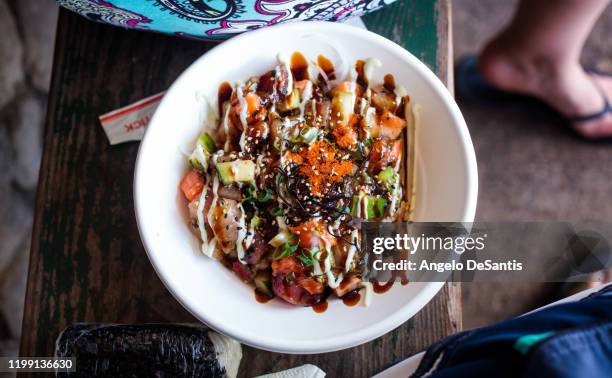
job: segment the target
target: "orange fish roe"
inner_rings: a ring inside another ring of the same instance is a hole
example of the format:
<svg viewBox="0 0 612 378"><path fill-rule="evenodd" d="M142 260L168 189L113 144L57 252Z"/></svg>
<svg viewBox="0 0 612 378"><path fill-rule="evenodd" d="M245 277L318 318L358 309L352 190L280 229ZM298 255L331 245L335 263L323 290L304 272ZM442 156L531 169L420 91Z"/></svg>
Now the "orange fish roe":
<svg viewBox="0 0 612 378"><path fill-rule="evenodd" d="M353 172L355 167L353 163L347 160L343 161L338 161L335 156L335 152L332 146L324 141L317 141L308 148L301 151L304 163L299 168L300 174L305 175L310 186L310 190L313 195L322 195L328 187L326 184L340 182L345 175Z"/></svg>
<svg viewBox="0 0 612 378"><path fill-rule="evenodd" d="M303 159L302 156L297 153L289 151L288 151L286 152L285 153L285 158L288 162L297 164L299 165L303 163Z"/></svg>
<svg viewBox="0 0 612 378"><path fill-rule="evenodd" d="M356 127L359 120L359 116L352 114L349 121L348 125L341 123L337 123L332 132L335 137L338 144L341 147L349 149L353 149L357 142L357 136Z"/></svg>

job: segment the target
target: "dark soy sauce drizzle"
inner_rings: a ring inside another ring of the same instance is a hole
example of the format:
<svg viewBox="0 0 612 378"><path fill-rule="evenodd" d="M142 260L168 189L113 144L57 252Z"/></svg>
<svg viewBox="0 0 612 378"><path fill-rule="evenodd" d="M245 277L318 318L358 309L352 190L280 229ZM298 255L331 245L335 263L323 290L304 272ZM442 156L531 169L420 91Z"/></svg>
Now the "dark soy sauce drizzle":
<svg viewBox="0 0 612 378"><path fill-rule="evenodd" d="M224 82L220 84L218 91L218 104L219 116L222 117L224 112L223 106L226 101L230 100L233 90L231 86L228 82Z"/></svg>
<svg viewBox="0 0 612 378"><path fill-rule="evenodd" d="M299 81L309 79L308 67L308 63L305 57L299 52L294 52L291 57L290 67L295 81Z"/></svg>
<svg viewBox="0 0 612 378"><path fill-rule="evenodd" d="M408 284L409 282L409 280L405 271L397 271L392 275L396 282L398 277L399 279L399 281L402 286L404 286Z"/></svg>
<svg viewBox="0 0 612 378"><path fill-rule="evenodd" d="M255 289L254 292L257 302L262 303L266 303L272 299L273 298L261 292L257 289Z"/></svg>
<svg viewBox="0 0 612 378"><path fill-rule="evenodd" d="M386 292L393 286L394 282L395 281L390 281L384 284L382 284L377 281L372 281L373 291L378 294L381 294Z"/></svg>
<svg viewBox="0 0 612 378"><path fill-rule="evenodd" d="M359 290L354 290L342 296L342 300L345 305L350 307L354 306L360 302L361 296L359 292Z"/></svg>
<svg viewBox="0 0 612 378"><path fill-rule="evenodd" d="M383 84L385 88L386 89L392 92L394 91L396 87L395 80L392 74L388 74L384 76L384 84Z"/></svg>
<svg viewBox="0 0 612 378"><path fill-rule="evenodd" d="M368 86L368 82L364 72L365 62L366 61L361 60L357 60L355 64L355 70L357 74L357 84L362 85L360 86L366 87Z"/></svg>
<svg viewBox="0 0 612 378"><path fill-rule="evenodd" d="M322 55L319 55L317 59L317 64L319 67L325 74L330 81L335 80L335 69L333 64L329 59ZM323 78L320 74L318 80L323 82Z"/></svg>
<svg viewBox="0 0 612 378"><path fill-rule="evenodd" d="M322 301L314 305L312 305L312 309L317 313L322 313L326 311L328 307L328 303L327 300L322 300Z"/></svg>

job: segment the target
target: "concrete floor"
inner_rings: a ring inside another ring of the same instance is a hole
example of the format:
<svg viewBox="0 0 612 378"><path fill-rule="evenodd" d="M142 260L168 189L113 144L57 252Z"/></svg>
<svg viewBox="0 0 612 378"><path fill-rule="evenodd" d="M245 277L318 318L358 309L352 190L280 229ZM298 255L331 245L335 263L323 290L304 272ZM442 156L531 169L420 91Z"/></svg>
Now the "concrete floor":
<svg viewBox="0 0 612 378"><path fill-rule="evenodd" d="M568 133L565 125L557 118L541 108L514 104L467 103L459 101L475 146L479 175L479 195L476 219L491 221L534 220L610 220L612 216L612 203L609 199L612 188L612 145L593 145L578 140ZM469 328L485 324L521 313L545 302L554 286L528 283L505 284L463 284L464 327ZM453 10L455 59L475 52L510 19L516 1L481 0L453 0ZM583 57L585 64L612 72L612 7L609 7L598 23L585 48Z"/></svg>
<svg viewBox="0 0 612 378"><path fill-rule="evenodd" d="M57 4L52 0L0 0L0 356L16 356L19 345L24 297L30 245L33 211L42 147L42 130L52 63L55 30L57 21Z"/></svg>

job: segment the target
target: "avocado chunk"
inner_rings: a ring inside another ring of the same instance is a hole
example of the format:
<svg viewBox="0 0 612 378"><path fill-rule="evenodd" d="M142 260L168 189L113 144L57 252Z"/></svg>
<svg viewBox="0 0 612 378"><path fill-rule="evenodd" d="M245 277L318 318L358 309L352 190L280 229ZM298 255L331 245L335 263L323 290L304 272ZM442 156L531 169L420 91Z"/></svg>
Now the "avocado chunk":
<svg viewBox="0 0 612 378"><path fill-rule="evenodd" d="M201 142L204 148L210 153L215 153L216 149L215 143L212 137L207 133L201 133L198 138L199 142Z"/></svg>
<svg viewBox="0 0 612 378"><path fill-rule="evenodd" d="M365 219L373 219L380 218L384 217L387 204L387 200L383 198L378 198L370 196L366 196L365 200L366 202L366 210Z"/></svg>
<svg viewBox="0 0 612 378"><path fill-rule="evenodd" d="M254 182L255 174L255 165L253 161L249 160L234 160L236 161L217 163L216 167L223 185L229 185L235 182L242 183L250 183Z"/></svg>
<svg viewBox="0 0 612 378"><path fill-rule="evenodd" d="M367 195L363 197L363 201L365 209L365 212L360 215L364 219L373 219L380 218L384 217L387 204L387 199ZM361 206L360 197L356 195L353 198L351 204L351 214L355 217L357 214L357 210L358 206Z"/></svg>
<svg viewBox="0 0 612 378"><path fill-rule="evenodd" d="M382 184L389 190L393 190L398 185L399 181L399 174L391 167L387 167L380 172L377 176L378 181Z"/></svg>
<svg viewBox="0 0 612 378"><path fill-rule="evenodd" d="M279 110L282 112L286 112L290 111L299 107L300 103L300 95L298 90L294 89L287 97L285 97L284 101L278 105Z"/></svg>

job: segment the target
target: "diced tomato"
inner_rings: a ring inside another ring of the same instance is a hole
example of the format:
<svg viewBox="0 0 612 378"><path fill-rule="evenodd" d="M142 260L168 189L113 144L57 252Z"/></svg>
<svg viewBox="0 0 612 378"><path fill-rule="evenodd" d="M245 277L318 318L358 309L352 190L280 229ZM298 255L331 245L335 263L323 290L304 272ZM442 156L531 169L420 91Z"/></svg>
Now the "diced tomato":
<svg viewBox="0 0 612 378"><path fill-rule="evenodd" d="M319 294L323 293L324 285L311 277L303 279L297 281L297 285L298 285L304 288L308 293L313 295L315 294Z"/></svg>
<svg viewBox="0 0 612 378"><path fill-rule="evenodd" d="M251 280L251 273L246 266L247 265L244 265L238 261L234 261L231 265L232 266L232 270L239 276L242 281L246 282L250 282Z"/></svg>
<svg viewBox="0 0 612 378"><path fill-rule="evenodd" d="M287 256L289 257L284 257L277 260L273 261L271 265L273 276L285 275L293 272L296 276L302 275L305 269L303 265L296 257L292 256Z"/></svg>
<svg viewBox="0 0 612 378"><path fill-rule="evenodd" d="M407 122L403 119L387 111L385 111L379 119L381 128L381 133L382 137L388 140L393 140L397 139L400 135L403 129L407 126Z"/></svg>
<svg viewBox="0 0 612 378"><path fill-rule="evenodd" d="M334 246L336 244L336 240L328 231L323 221L310 219L302 224L291 228L292 234L298 235L300 242L300 247L309 249L321 246L321 244L327 242L330 246Z"/></svg>
<svg viewBox="0 0 612 378"><path fill-rule="evenodd" d="M188 201L192 201L198 197L201 193L203 189L205 182L203 177L194 169L192 169L184 176L180 184L181 189Z"/></svg>

